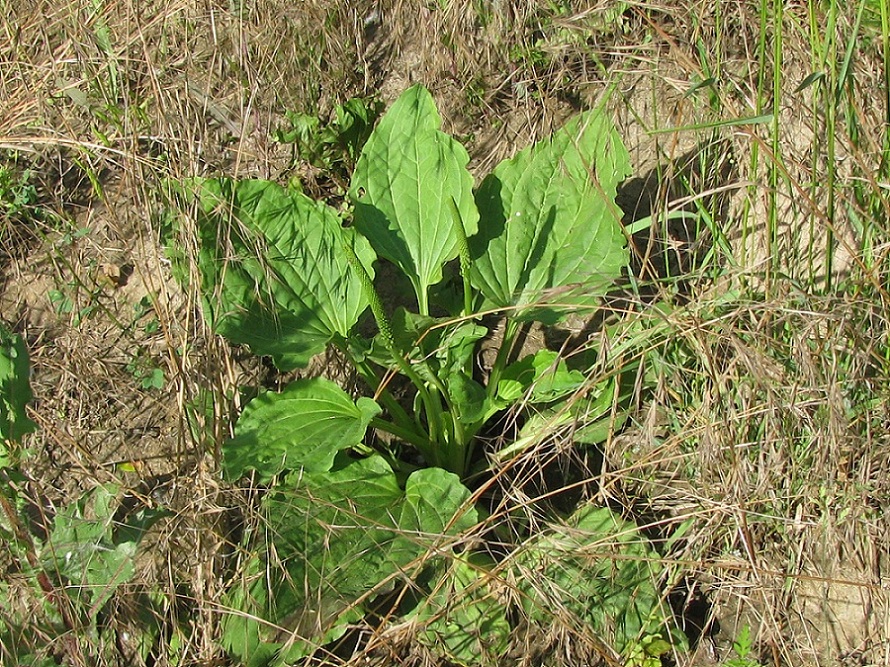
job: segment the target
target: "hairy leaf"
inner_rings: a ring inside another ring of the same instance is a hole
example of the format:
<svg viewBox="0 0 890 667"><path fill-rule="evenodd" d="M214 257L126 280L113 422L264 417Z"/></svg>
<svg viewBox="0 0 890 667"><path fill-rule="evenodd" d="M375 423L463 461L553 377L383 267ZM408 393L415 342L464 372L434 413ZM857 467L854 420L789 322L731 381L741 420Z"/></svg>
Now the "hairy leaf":
<svg viewBox="0 0 890 667"><path fill-rule="evenodd" d="M235 480L254 470L260 483L265 483L280 472L287 469L323 472L329 470L338 451L353 447L361 442L372 418L381 412L374 400L363 397L354 402L337 384L321 378L297 380L280 393L268 392L254 399L247 405L237 423L234 437L224 445L223 471L226 479Z"/></svg>
<svg viewBox="0 0 890 667"><path fill-rule="evenodd" d="M256 354L271 355L277 366L284 370L305 366L313 355L320 353L335 334L346 337L368 304L357 277L349 270L342 244L350 242L369 273L375 256L368 243L349 229L343 229L338 214L331 208L300 193L288 191L271 182L258 180L194 180L199 196L198 226L201 290L206 311L216 331L234 342L248 344Z"/></svg>
<svg viewBox="0 0 890 667"><path fill-rule="evenodd" d="M521 308L546 302L579 305L595 305L608 283L618 277L627 260L625 241L619 222L621 215L614 203L617 185L630 173L629 155L611 124L600 112L590 111L575 117L550 138L522 151L513 158L499 164L480 186L475 196L480 215L479 232L469 240L474 267L470 277L492 307L519 308L518 316L544 318L555 316L560 308L521 313Z"/></svg>
<svg viewBox="0 0 890 667"><path fill-rule="evenodd" d="M378 253L398 266L412 282L422 314L428 314L428 288L442 280L442 265L458 256L459 232L456 228L450 201L456 203L467 234L476 233L478 216L472 197L473 178L467 170L468 156L465 149L455 139L440 131L441 121L430 93L420 86L414 86L403 93L380 121L362 151L352 181L350 197L355 204L355 226L370 242Z"/></svg>
<svg viewBox="0 0 890 667"><path fill-rule="evenodd" d="M264 664L275 653L273 661L291 661L312 652L313 648L340 635L374 593L383 593L419 570L419 556L448 542L448 537L472 525L477 518L472 508L460 513L471 495L455 475L436 468L417 471L408 478L404 492L399 486L394 473L379 455L360 460L337 459L343 465L328 472L293 473L263 504L267 519L266 557L255 557L249 569L256 577L233 590L227 603L237 610L224 621L224 644L250 665Z"/></svg>

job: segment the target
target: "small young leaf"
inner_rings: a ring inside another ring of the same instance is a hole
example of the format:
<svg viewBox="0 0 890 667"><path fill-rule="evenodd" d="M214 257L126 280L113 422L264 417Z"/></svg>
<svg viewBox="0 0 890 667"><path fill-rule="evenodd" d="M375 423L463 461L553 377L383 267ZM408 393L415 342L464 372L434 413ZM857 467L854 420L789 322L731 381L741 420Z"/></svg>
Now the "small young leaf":
<svg viewBox="0 0 890 667"><path fill-rule="evenodd" d="M468 373L472 372L474 359L479 341L487 335L488 329L474 322L467 321L447 330L443 338L443 348L445 352L443 362L443 366L455 372L460 372Z"/></svg>
<svg viewBox="0 0 890 667"><path fill-rule="evenodd" d="M498 386L497 397L508 402L514 401L528 392L528 400L532 403L551 402L573 392L583 385L586 379L583 373L567 368L564 360L554 351L543 349L534 354L529 355L507 367L504 371Z"/></svg>
<svg viewBox="0 0 890 667"><path fill-rule="evenodd" d="M338 142L348 155L353 165L358 158L362 148L367 141L372 131L374 125L383 108L382 102L371 98L352 98L341 106L337 106L336 111L337 138Z"/></svg>
<svg viewBox="0 0 890 667"><path fill-rule="evenodd" d="M364 437L371 419L381 412L374 400L362 397L355 403L337 384L321 378L297 380L280 393L268 392L254 399L247 405L237 423L234 437L225 444L223 450L223 473L228 480L236 480L254 470L259 482L265 483L285 469L321 472L330 470L337 452L358 445Z"/></svg>
<svg viewBox="0 0 890 667"><path fill-rule="evenodd" d="M496 412L499 408L488 399L486 390L483 386L461 371L454 371L447 376L447 385L456 419L474 429Z"/></svg>

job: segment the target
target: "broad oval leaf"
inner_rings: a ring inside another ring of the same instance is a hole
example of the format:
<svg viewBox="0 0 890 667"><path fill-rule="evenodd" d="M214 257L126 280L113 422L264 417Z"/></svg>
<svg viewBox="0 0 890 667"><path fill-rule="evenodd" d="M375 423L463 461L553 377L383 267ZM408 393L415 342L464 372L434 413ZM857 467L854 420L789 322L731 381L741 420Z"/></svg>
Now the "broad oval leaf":
<svg viewBox="0 0 890 667"><path fill-rule="evenodd" d="M53 518L52 530L38 552L42 568L70 583L67 589L71 601L81 604L93 620L118 588L134 576L138 544L151 524L163 516L164 512L157 510L141 510L133 513L132 520L123 524L117 514L123 507L123 493L118 485L106 484L97 486L77 500L61 508Z"/></svg>
<svg viewBox="0 0 890 667"><path fill-rule="evenodd" d="M629 155L610 121L598 110L577 115L550 138L524 150L511 159L503 162L482 182L475 196L480 215L479 232L469 240L473 266L471 281L483 293L489 306L516 309L517 316L522 316L523 307L536 306L552 297L559 303L581 306L596 305L608 283L618 277L627 262L626 242L619 223L621 215L614 203L617 186L630 172ZM532 316L545 319L540 308Z"/></svg>
<svg viewBox="0 0 890 667"><path fill-rule="evenodd" d="M272 182L259 180L195 179L184 187L198 189L199 207L196 223L200 243L198 260L205 311L216 331L234 342L248 344L256 354L271 355L276 365L284 370L305 366L312 357L322 351L335 334L347 336L368 304L358 279L349 269L342 244L353 243L358 257L370 273L375 256L368 242L343 227L335 210L298 192L288 191Z"/></svg>
<svg viewBox="0 0 890 667"><path fill-rule="evenodd" d="M358 445L364 437L371 419L381 412L374 400L362 397L355 403L337 384L321 378L297 380L280 393L268 392L252 400L245 408L235 428L235 437L224 444L223 451L223 473L228 480L236 480L252 471L256 471L259 483L264 483L283 470L326 471L330 469L337 452Z"/></svg>
<svg viewBox="0 0 890 667"><path fill-rule="evenodd" d="M638 527L607 508L585 506L576 511L563 525L555 525L524 543L509 559L509 568L521 597L522 610L529 618L542 623L553 623L556 608L562 623L567 618L577 623L587 625L593 635L606 641L618 652L626 655L647 636L659 635L664 639L671 639L678 650L688 649L685 635L674 625L671 611L659 589L665 570L659 555Z"/></svg>
<svg viewBox="0 0 890 667"><path fill-rule="evenodd" d="M431 595L420 603L408 617L422 626L417 638L436 654L455 664L470 667L503 664L499 660L508 648L511 629L507 616L507 607L498 597L497 577L490 575L497 565L485 555L469 552L453 560L441 578L433 587Z"/></svg>
<svg viewBox="0 0 890 667"><path fill-rule="evenodd" d="M465 149L454 139L440 130L441 120L430 93L421 86L414 86L403 93L381 120L364 147L354 173L349 194L355 205L355 226L367 238L378 253L398 266L413 283L421 314L428 314L428 288L442 280L442 265L458 256L459 236L450 201L456 202L467 236L476 232L478 215L472 196L473 179L466 167L469 158Z"/></svg>
<svg viewBox="0 0 890 667"><path fill-rule="evenodd" d="M425 469L412 473L403 492L394 473L381 456L357 460L338 459L343 465L326 472L308 472L290 475L278 491L270 494L263 502L269 543L255 552L273 554L275 558L256 556L246 569L256 577L239 585L227 596L234 613L224 618L223 644L248 664L261 664L253 656L275 663L295 661L345 631L345 625L360 616L363 603L373 597L372 593L390 591L394 582L412 574L411 564L430 549L438 548L453 535L477 522L475 510L467 504L471 494L455 475L440 469Z"/></svg>

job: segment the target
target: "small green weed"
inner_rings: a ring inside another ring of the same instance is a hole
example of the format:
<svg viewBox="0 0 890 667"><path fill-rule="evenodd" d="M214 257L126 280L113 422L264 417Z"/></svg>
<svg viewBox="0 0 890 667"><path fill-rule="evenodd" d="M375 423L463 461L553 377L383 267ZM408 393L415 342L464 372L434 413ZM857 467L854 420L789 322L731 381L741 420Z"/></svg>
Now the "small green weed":
<svg viewBox="0 0 890 667"><path fill-rule="evenodd" d="M141 354L136 354L127 364L126 369L143 390L158 389L162 389L165 384L165 376L162 369L154 365L154 362Z"/></svg>
<svg viewBox="0 0 890 667"><path fill-rule="evenodd" d="M733 643L733 650L736 657L730 659L722 663L723 667L764 667L763 663L754 657L753 652L753 639L752 639L749 626L745 625L739 630L736 638Z"/></svg>
<svg viewBox="0 0 890 667"><path fill-rule="evenodd" d="M78 280L67 281L62 289L53 289L48 291L47 295L57 315L69 316L72 326L77 327L95 315L102 307L100 302L104 289L98 285L95 289L85 290L83 284Z"/></svg>
<svg viewBox="0 0 890 667"><path fill-rule="evenodd" d="M25 411L31 396L28 353L21 339L0 325L0 536L11 576L0 582L0 661L4 664L96 664L105 649L114 646L115 639L103 630L103 612L116 591L135 576L135 558L140 540L148 528L165 513L160 510L144 508L121 514L123 492L116 484L99 485L74 502L52 511L41 507L41 525L36 525L24 510L35 501L22 495L27 479L19 470L23 455L20 438L37 428Z"/></svg>
<svg viewBox="0 0 890 667"><path fill-rule="evenodd" d="M366 142L382 109L382 103L372 98L353 98L335 108L333 117L326 125L315 115L287 111L286 117L290 126L276 131L273 135L276 141L294 145L294 161L302 160L320 170L328 177L333 179L338 186L345 187L358 159L362 147Z"/></svg>
<svg viewBox="0 0 890 667"><path fill-rule="evenodd" d="M7 160L0 164L0 212L8 219L22 219L32 214L37 203L37 191L33 181L33 171L29 168L17 168L17 158L15 154L7 155Z"/></svg>
<svg viewBox="0 0 890 667"><path fill-rule="evenodd" d="M52 223L57 219L51 211L41 203L37 179L37 172L34 166L15 151L0 151L0 248L4 253L9 252L18 245L20 241L34 238L39 223Z"/></svg>
<svg viewBox="0 0 890 667"><path fill-rule="evenodd" d="M160 326L160 322L155 312L154 301L152 297L144 296L134 306L134 316L133 325L139 325L145 334L153 334L159 331Z"/></svg>

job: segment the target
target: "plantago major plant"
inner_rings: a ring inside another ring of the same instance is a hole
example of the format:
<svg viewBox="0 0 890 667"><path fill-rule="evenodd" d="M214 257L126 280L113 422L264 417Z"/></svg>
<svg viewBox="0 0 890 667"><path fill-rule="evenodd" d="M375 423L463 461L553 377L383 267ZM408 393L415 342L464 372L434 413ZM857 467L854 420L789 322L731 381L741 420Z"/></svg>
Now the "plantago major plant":
<svg viewBox="0 0 890 667"><path fill-rule="evenodd" d="M327 378L300 379L278 392L261 393L246 406L223 450L222 471L232 482L248 475L270 488L262 502L266 535L254 536L243 582L234 586L225 603L234 610L223 623L226 648L254 665L293 660L338 637L365 612L372 599L431 568L451 583L435 590L464 590L463 620L484 624L498 647L510 631L503 611L480 593L484 566L470 548L452 552L453 538L479 521L466 481L486 466L479 455L480 436L496 415L521 403L543 412L573 397L564 414L602 416L609 411L614 386L594 388L554 352L545 349L516 360L514 348L525 322L555 323L572 310L594 308L628 262L626 244L614 199L617 186L630 172L628 152L603 112L580 113L551 137L502 162L475 188L464 146L440 129L441 121L430 93L418 85L406 91L381 119L363 147L350 183L347 214L268 180L196 179L175 187L180 196L195 194L199 285L206 315L217 333L270 357L282 371L302 367L329 346L339 349L368 389L356 399ZM638 620L620 624L629 639L664 620L651 612L658 595L633 597L627 590L624 611ZM493 334L481 315L496 314L504 321L495 360L481 373L477 363L480 345ZM471 663L480 646L465 637L438 639L451 660ZM525 549L515 563L537 563L563 544L555 535ZM606 509L574 518L600 531L623 524ZM435 636L449 625L418 606L409 615ZM410 305L395 307L388 299L399 276L406 280ZM428 555L438 540L440 553L452 553L449 568ZM175 262L183 279L188 275L184 256ZM376 274L386 265L386 292ZM368 311L376 326L359 322Z"/></svg>

